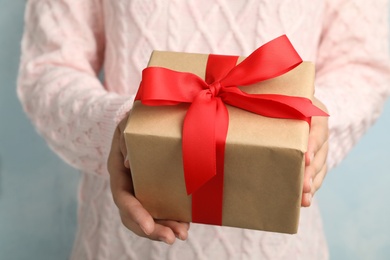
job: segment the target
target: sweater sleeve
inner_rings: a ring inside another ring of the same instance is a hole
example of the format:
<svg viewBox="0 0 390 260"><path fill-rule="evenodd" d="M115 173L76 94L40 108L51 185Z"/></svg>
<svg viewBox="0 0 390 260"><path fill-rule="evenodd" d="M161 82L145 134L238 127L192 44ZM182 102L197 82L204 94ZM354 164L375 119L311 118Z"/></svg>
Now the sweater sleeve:
<svg viewBox="0 0 390 260"><path fill-rule="evenodd" d="M365 132L377 119L390 92L389 42L388 27L388 12L389 8L387 0L370 1L362 0L329 0L327 4L324 20L324 26L319 47L317 63L316 96L325 103L329 110L330 115L329 122L330 128L328 166L332 169L343 159Z"/></svg>
<svg viewBox="0 0 390 260"><path fill-rule="evenodd" d="M100 82L97 76L102 66L105 44L101 0L85 0L81 1L67 0L56 1L46 0L33 0L27 2L25 17L25 29L22 42L22 56L20 65L17 92L24 109L38 131L45 139L49 145L60 157L73 166L85 172L101 174L106 174L106 162L114 130L117 124L125 115L132 105L132 97L120 95L108 92Z"/></svg>

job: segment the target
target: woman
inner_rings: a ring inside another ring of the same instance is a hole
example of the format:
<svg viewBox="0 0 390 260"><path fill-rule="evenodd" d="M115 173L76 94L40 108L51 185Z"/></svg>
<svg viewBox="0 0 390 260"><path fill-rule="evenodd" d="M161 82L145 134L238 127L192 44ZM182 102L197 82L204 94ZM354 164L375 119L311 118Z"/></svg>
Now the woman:
<svg viewBox="0 0 390 260"><path fill-rule="evenodd" d="M356 142L378 116L389 93L388 22L388 1L382 0L372 3L362 0L271 1L193 0L187 1L125 0L111 1L107 0L61 1L36 0L26 3L26 26L23 41L18 93L25 110L50 147L65 160L83 173L80 187L78 231L72 254L72 259L291 259L326 259L328 255L317 204L312 197L321 184L328 168L332 168L342 160ZM302 203L302 210L298 235L293 236L273 233L192 224L189 232L187 224L174 222L155 223L130 192L131 180L124 173L128 164L123 162L126 155L120 131L114 131L118 124L120 130L132 103L140 80L141 70L146 66L151 50L157 49L203 53L219 53L245 56L262 44L282 34L287 34L303 59L314 61L317 67L316 98L325 104L330 114L328 143L328 122L323 120L314 121L310 135ZM112 190L106 164L112 142L113 146L109 163ZM104 83L99 82L98 75L102 68L104 72ZM137 236L138 235L174 245L170 246ZM175 236L188 242L175 242ZM121 211L119 215L114 200Z"/></svg>

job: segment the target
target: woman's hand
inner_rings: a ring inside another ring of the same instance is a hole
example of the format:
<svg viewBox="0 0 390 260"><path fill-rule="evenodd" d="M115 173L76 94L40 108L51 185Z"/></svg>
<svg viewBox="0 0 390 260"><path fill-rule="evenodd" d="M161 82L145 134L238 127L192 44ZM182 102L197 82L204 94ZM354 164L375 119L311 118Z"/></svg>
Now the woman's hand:
<svg viewBox="0 0 390 260"><path fill-rule="evenodd" d="M320 188L325 177L327 172L327 167L326 162L328 151L328 117L313 117L311 122L311 126L309 136L308 148L305 157L305 168L304 179L303 192L302 197L301 206L306 207L310 206L312 198L317 190ZM326 106L321 102L318 99L314 98L313 103L314 104L326 112L328 112Z"/></svg>
<svg viewBox="0 0 390 260"><path fill-rule="evenodd" d="M119 124L114 134L111 149L109 156L107 165L110 176L111 189L114 201L119 209L120 216L123 223L129 230L140 236L155 240L162 241L168 244L173 244L175 241L175 237L183 240L187 239L189 227L189 223L185 223L167 220L154 220L152 217L135 197L129 164L127 157L127 151L125 143L123 131L125 129L127 118L124 118Z"/></svg>

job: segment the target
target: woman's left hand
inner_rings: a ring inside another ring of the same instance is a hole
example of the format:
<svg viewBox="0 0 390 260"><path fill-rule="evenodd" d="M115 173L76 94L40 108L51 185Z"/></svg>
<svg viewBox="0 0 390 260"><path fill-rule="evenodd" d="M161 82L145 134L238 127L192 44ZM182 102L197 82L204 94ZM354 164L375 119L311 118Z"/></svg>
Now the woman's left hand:
<svg viewBox="0 0 390 260"><path fill-rule="evenodd" d="M328 151L328 137L329 133L328 124L328 117L322 117L316 116L312 117L311 126L309 136L308 148L305 157L305 166L303 192L302 197L301 206L305 207L309 207L311 204L312 198L316 192L321 186L327 172L327 166L326 162ZM326 112L328 112L326 106L321 102L314 97L313 104L317 106Z"/></svg>

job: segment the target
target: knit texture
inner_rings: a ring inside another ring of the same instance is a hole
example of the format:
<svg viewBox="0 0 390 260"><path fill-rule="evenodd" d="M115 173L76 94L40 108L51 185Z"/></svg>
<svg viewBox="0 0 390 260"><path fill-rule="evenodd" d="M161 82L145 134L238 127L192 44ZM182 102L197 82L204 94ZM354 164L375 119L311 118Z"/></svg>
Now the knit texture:
<svg viewBox="0 0 390 260"><path fill-rule="evenodd" d="M78 232L72 255L72 259L326 259L328 255L317 204L302 210L298 235L289 235L192 224L188 241L169 246L137 237L123 227L110 192L106 162L114 128L130 109L140 80L141 70L146 66L152 49L206 53L230 54L245 56L264 43L282 34L286 33L304 60L315 61L317 70L316 96L326 104L331 115L328 165L331 169L342 160L378 116L389 93L388 14L388 1L344 0L283 0L173 0L169 1L147 0L59 0L29 0L27 4L18 89L18 95L26 112L39 132L58 155L83 173L79 196ZM103 68L104 83L99 82L98 75Z"/></svg>

